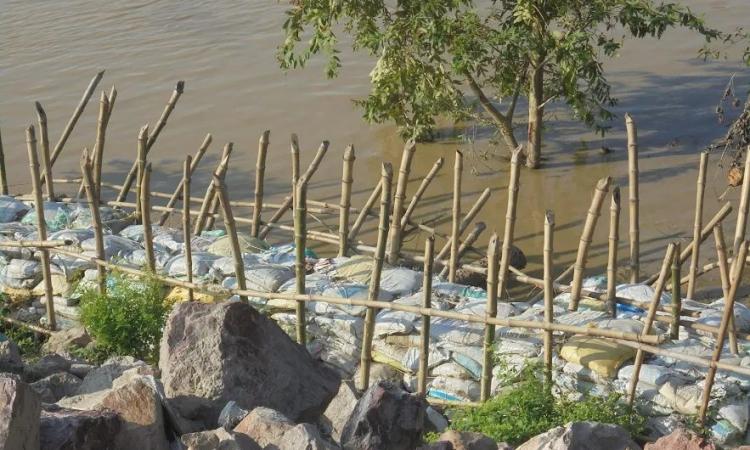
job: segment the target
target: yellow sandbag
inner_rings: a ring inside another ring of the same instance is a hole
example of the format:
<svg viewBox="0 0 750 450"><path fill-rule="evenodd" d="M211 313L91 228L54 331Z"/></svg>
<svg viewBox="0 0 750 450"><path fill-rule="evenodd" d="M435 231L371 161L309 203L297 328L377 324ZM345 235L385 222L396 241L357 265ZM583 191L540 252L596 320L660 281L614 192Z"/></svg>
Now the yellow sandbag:
<svg viewBox="0 0 750 450"><path fill-rule="evenodd" d="M72 290L72 286L64 275L59 273L51 273L51 279L52 291L53 295L64 296L69 296ZM43 280L32 289L32 294L36 296L41 296L45 295L45 291L44 280Z"/></svg>
<svg viewBox="0 0 750 450"><path fill-rule="evenodd" d="M187 301L187 289L177 286L171 290L164 300L166 304L174 304ZM224 299L216 296L194 291L194 300L203 303L215 303Z"/></svg>
<svg viewBox="0 0 750 450"><path fill-rule="evenodd" d="M369 284L372 270L372 265L373 259L368 256L355 256L346 261L336 266L335 275L337 278L341 278L363 284Z"/></svg>
<svg viewBox="0 0 750 450"><path fill-rule="evenodd" d="M627 361L635 357L636 350L624 345L615 342L611 340L581 336L577 336L570 339L563 346L560 352L560 356L567 361L586 367L604 377L613 378L621 366Z"/></svg>
<svg viewBox="0 0 750 450"><path fill-rule="evenodd" d="M246 233L238 233L237 235L241 253L259 253L269 248L269 245L265 241L255 237L253 237ZM222 236L212 243L207 249L208 252L218 255L225 256L232 256L231 241L230 236Z"/></svg>

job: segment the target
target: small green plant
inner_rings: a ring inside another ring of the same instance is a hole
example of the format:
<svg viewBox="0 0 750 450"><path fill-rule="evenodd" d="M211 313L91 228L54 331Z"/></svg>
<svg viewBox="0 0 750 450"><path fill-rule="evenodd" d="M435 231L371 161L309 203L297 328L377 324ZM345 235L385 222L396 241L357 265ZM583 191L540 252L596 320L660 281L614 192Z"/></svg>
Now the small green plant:
<svg viewBox="0 0 750 450"><path fill-rule="evenodd" d="M163 298L163 285L153 278L137 278L127 277L121 274L112 274L108 280L106 294L102 295L94 288L84 290L81 301L81 320L96 342L96 354L90 356L99 359L109 356L128 355L151 362L156 362L158 358L158 346L169 309Z"/></svg>
<svg viewBox="0 0 750 450"><path fill-rule="evenodd" d="M0 320L0 333L4 335L18 346L22 357L27 360L33 360L41 356L41 348L45 340L43 335L40 335L26 328L8 324ZM8 305L8 300L4 294L0 294L0 317L7 316L10 312Z"/></svg>

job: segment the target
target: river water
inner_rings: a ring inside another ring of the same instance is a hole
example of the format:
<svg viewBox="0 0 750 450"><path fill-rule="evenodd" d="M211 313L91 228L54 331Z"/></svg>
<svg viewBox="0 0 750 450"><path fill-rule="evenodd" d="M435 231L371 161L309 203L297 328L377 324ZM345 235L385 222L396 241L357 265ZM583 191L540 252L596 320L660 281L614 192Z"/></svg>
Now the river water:
<svg viewBox="0 0 750 450"><path fill-rule="evenodd" d="M324 78L322 61L313 61L307 69L284 74L279 68L274 53L283 36L284 2L215 0L97 2L92 0L0 1L0 122L12 192L27 192L29 179L23 129L35 120L33 102L39 100L48 112L51 140L55 142L89 80L98 70L107 69L100 90L115 83L119 92L105 147L105 181L120 182L135 156L138 127L157 120L177 80L186 80L185 92L149 158L154 162L153 188L170 192L180 176L184 155L193 154L208 131L215 137L195 182L195 193L203 189L224 142L236 143L228 181L233 199L250 198L258 137L265 128L272 131L265 186L269 201L279 200L289 191L289 134L298 133L302 147L302 167L307 165L322 139L329 139L331 148L311 186L309 197L337 203L343 149L351 142L356 148L353 205L361 205L378 179L382 160L398 164L403 143L392 125L366 125L351 100L367 93L372 59L344 51L342 73L335 81ZM627 161L622 114L629 111L638 122L641 148L641 233L644 273L656 270L669 240L690 241L699 151L726 132L713 111L733 72L743 101L750 78L737 59L706 63L695 58L702 41L683 31L669 33L660 41L629 41L619 56L605 66L620 101L612 130L604 140L559 114L545 128L545 169L522 172L515 243L529 256L529 273L540 274L544 210L554 209L557 223L555 262L561 270L574 260L581 229L596 180L610 174L619 185L627 185ZM408 194L414 191L437 157L445 156L446 164L415 215L421 220L438 220L440 230L448 232L453 154L459 148L466 153L462 201L466 209L486 186L494 192L479 218L489 225L485 238L494 230L503 233L508 167L502 151L491 144L487 130L468 126L443 130L447 140L418 146ZM55 176L77 176L80 149L93 146L98 93L84 114L55 167ZM750 3L745 0L686 1L713 25L727 30L744 24L750 15ZM712 156L706 193L705 221L718 209L726 184L719 154ZM606 261L607 220L603 218L592 243L590 266L600 272ZM627 255L627 209L623 200L621 256ZM425 235L413 236L407 246L419 251ZM713 244L705 246L702 263L713 257ZM724 230L732 237L734 214ZM736 202L736 191L725 198ZM370 234L377 224L367 223ZM335 228L335 217L327 225Z"/></svg>

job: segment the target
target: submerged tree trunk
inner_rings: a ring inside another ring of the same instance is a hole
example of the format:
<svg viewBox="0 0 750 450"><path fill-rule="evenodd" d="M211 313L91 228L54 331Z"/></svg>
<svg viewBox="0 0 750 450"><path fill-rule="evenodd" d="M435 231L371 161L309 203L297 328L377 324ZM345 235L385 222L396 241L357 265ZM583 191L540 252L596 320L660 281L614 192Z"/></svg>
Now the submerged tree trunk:
<svg viewBox="0 0 750 450"><path fill-rule="evenodd" d="M528 99L528 132L526 154L526 164L528 168L535 169L539 167L541 155L542 133L543 108L542 104L544 100L543 87L543 64L536 64L532 70Z"/></svg>
<svg viewBox="0 0 750 450"><path fill-rule="evenodd" d="M512 118L515 102L507 114L501 113L492 103L482 90L474 78L469 74L466 75L471 90L477 97L480 103L487 113L491 116L508 148L509 153L519 146L513 131Z"/></svg>

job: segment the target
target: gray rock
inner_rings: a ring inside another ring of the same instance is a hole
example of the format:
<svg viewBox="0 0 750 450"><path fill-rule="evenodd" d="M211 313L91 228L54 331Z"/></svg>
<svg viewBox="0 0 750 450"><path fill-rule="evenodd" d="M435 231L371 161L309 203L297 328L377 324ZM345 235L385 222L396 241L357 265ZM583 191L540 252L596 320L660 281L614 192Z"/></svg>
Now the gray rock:
<svg viewBox="0 0 750 450"><path fill-rule="evenodd" d="M31 386L40 396L42 402L49 403L54 403L58 401L63 397L75 395L81 383L81 379L67 372L59 372L41 379L31 384Z"/></svg>
<svg viewBox="0 0 750 450"><path fill-rule="evenodd" d="M292 341L277 324L244 302L231 302L207 304L193 302L178 304L170 314L161 343L160 356L160 367L166 394L172 404L184 418L201 421L210 426L215 426L222 407L230 400L235 400L240 407L247 409L263 406L278 410L293 420L314 422L318 419L337 392L340 380L336 373L311 357L306 348Z"/></svg>
<svg viewBox="0 0 750 450"><path fill-rule="evenodd" d="M248 415L249 411L238 406L235 401L229 401L225 406L220 413L218 421L220 426L228 430L232 429L244 419Z"/></svg>
<svg viewBox="0 0 750 450"><path fill-rule="evenodd" d="M26 366L24 373L24 377L29 381L34 382L53 374L60 372L65 372L71 367L71 361L58 354L50 354L42 357L34 364Z"/></svg>
<svg viewBox="0 0 750 450"><path fill-rule="evenodd" d="M403 379L403 374L393 367L386 364L378 363L372 363L370 367L369 385L368 388L382 381L390 382L396 384L400 384ZM360 385L361 375L361 365L359 365L353 378L356 382L357 389L362 390L367 390Z"/></svg>
<svg viewBox="0 0 750 450"><path fill-rule="evenodd" d="M43 346L43 351L50 353L67 354L71 347L79 347L83 348L91 342L91 338L82 326L80 326L52 333Z"/></svg>
<svg viewBox="0 0 750 450"><path fill-rule="evenodd" d="M353 450L410 450L416 448L421 441L426 419L426 402L420 396L407 392L400 387L390 382L379 382L367 390L359 401L344 428L340 442L343 448Z"/></svg>
<svg viewBox="0 0 750 450"><path fill-rule="evenodd" d="M283 434L296 426L290 419L279 412L265 407L256 407L233 429L235 433L241 434L256 442L261 448L265 448L270 445L275 445L279 443Z"/></svg>
<svg viewBox="0 0 750 450"><path fill-rule="evenodd" d="M41 409L41 402L38 395L30 386L14 377L0 377L0 450L39 450L39 420Z"/></svg>
<svg viewBox="0 0 750 450"><path fill-rule="evenodd" d="M56 405L45 405L45 409L41 412L40 427L41 450L94 450L115 448L115 442L122 425L120 417L113 411L107 410L83 411L61 408Z"/></svg>
<svg viewBox="0 0 750 450"><path fill-rule="evenodd" d="M342 382L337 394L331 402L321 418L320 423L324 430L327 431L334 440L339 441L344 427L346 423L357 404L357 397L353 386L348 382Z"/></svg>
<svg viewBox="0 0 750 450"><path fill-rule="evenodd" d="M461 432L453 430L448 430L440 435L439 441L449 442L454 450L497 450L498 446L495 441L481 433L471 432Z"/></svg>
<svg viewBox="0 0 750 450"><path fill-rule="evenodd" d="M96 368L96 366L90 364L82 363L72 363L68 371L71 374L82 379L86 377L92 370Z"/></svg>
<svg viewBox="0 0 750 450"><path fill-rule="evenodd" d="M139 375L154 375L154 370L144 362L129 356L124 357L114 357L107 360L99 367L89 371L84 378L78 390L78 394L89 394L109 389L113 386L113 382L127 371L136 368Z"/></svg>
<svg viewBox="0 0 750 450"><path fill-rule="evenodd" d="M417 448L417 450L455 450L451 443L446 441L439 441L431 444L424 445Z"/></svg>
<svg viewBox="0 0 750 450"><path fill-rule="evenodd" d="M323 439L315 426L307 423L303 423L295 426L284 433L276 446L280 450L337 450L339 447Z"/></svg>
<svg viewBox="0 0 750 450"><path fill-rule="evenodd" d="M597 450L601 449L616 450L641 450L640 446L632 440L628 432L619 426L592 422L572 422L563 426L554 428L542 434L536 436L519 446L516 450Z"/></svg>
<svg viewBox="0 0 750 450"><path fill-rule="evenodd" d="M429 427L431 431L442 432L446 429L449 425L448 419L441 413L429 405L426 409L427 418Z"/></svg>
<svg viewBox="0 0 750 450"><path fill-rule="evenodd" d="M189 450L260 450L260 447L246 436L228 431L222 427L213 430L209 430L200 432L185 434L180 438L183 445Z"/></svg>
<svg viewBox="0 0 750 450"><path fill-rule="evenodd" d="M9 340L0 342L0 372L7 372L19 374L23 373L24 364L20 354L20 351L17 345L13 342Z"/></svg>

